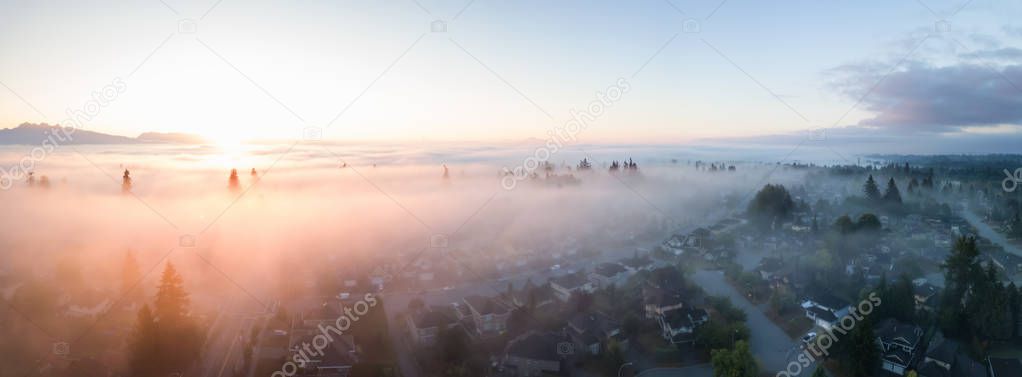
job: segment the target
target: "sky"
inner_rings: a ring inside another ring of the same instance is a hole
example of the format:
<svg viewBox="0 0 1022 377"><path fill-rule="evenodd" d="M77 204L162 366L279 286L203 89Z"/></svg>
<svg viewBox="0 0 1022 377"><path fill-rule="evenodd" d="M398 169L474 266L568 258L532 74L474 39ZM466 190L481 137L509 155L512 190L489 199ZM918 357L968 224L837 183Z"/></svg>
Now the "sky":
<svg viewBox="0 0 1022 377"><path fill-rule="evenodd" d="M1022 27L1016 22L1022 3L990 0L923 0L850 2L718 0L563 1L307 1L293 2L212 0L58 1L2 1L0 11L0 129L26 122L56 124L89 106L95 92L119 88L80 128L129 136L149 131L194 133L222 142L305 137L312 128L331 140L479 141L545 138L614 88L628 88L612 101L603 100L599 114L592 116L576 139L589 143L669 143L811 134L821 129L836 137L853 134L859 140L884 139L892 146L907 140L934 154L956 139L975 140L978 151L995 144L1012 150L1022 134Z"/></svg>

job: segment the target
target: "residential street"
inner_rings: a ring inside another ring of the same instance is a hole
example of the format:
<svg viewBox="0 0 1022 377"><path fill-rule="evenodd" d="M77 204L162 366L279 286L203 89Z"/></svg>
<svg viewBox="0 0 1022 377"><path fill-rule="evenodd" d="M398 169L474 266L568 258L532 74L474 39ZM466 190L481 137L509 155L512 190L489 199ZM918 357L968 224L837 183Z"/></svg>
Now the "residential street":
<svg viewBox="0 0 1022 377"><path fill-rule="evenodd" d="M722 295L730 298L735 306L745 311L747 318L747 324L751 332L750 349L761 365L764 371L773 372L784 370L788 364L798 353L794 351L799 348L798 343L792 339L780 328L766 317L759 308L750 302L727 282L722 272L699 270L693 276L693 280L705 289L708 294L715 295ZM814 367L809 367L807 371L812 371Z"/></svg>
<svg viewBox="0 0 1022 377"><path fill-rule="evenodd" d="M713 375L712 366L709 364L703 364L694 366L679 368L654 368L643 371L636 375L638 377L710 377Z"/></svg>

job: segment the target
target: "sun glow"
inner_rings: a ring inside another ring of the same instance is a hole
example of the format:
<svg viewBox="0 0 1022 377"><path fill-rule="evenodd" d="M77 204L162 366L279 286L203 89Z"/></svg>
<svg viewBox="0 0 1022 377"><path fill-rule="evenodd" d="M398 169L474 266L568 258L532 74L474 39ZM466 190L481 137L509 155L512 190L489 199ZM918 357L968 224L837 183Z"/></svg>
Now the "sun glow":
<svg viewBox="0 0 1022 377"><path fill-rule="evenodd" d="M216 148L217 152L211 155L211 163L216 166L224 168L237 168L239 164L243 163L247 155L246 150L245 143L233 135L217 135L209 138L212 146Z"/></svg>

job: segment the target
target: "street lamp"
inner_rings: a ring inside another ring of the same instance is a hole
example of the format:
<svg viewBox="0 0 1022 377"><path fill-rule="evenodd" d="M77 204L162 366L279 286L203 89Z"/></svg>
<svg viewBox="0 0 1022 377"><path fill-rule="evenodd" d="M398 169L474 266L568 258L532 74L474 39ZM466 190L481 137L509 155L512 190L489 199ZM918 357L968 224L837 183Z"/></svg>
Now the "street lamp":
<svg viewBox="0 0 1022 377"><path fill-rule="evenodd" d="M621 376L621 372L625 366L628 366L634 364L631 362L627 362L623 364L619 367L619 369L617 375L619 377Z"/></svg>

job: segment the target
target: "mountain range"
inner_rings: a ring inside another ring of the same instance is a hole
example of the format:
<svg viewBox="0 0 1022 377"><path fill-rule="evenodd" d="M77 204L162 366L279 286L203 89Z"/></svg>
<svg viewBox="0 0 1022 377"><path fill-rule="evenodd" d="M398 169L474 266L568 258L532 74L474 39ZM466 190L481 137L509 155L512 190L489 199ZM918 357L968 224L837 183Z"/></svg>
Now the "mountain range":
<svg viewBox="0 0 1022 377"><path fill-rule="evenodd" d="M77 129L72 133L69 141L60 141L62 133L60 126L43 123L41 124L23 123L16 127L0 129L0 145L15 145L19 144L36 145L53 136L54 140L58 140L62 144L132 144L155 143L190 144L203 144L207 141L196 135L181 133L171 133L149 132L143 133L135 138Z"/></svg>

